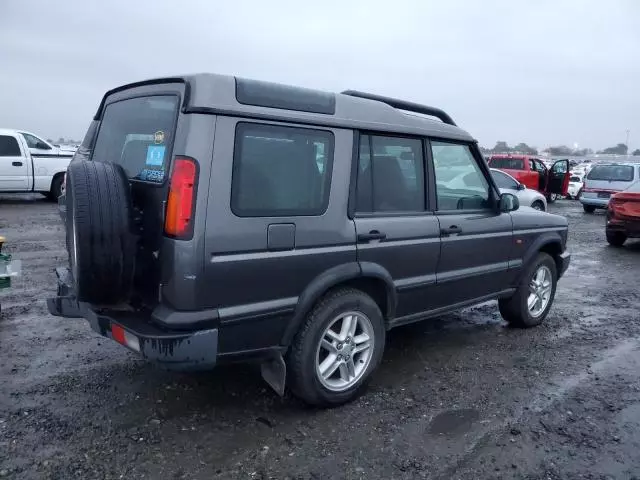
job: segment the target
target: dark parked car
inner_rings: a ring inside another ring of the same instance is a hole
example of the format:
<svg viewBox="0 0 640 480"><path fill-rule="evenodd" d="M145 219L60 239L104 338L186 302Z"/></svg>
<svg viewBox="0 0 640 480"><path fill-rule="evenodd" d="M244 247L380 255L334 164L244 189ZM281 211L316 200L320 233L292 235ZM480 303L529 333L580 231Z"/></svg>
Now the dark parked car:
<svg viewBox="0 0 640 480"><path fill-rule="evenodd" d="M387 330L491 299L498 299L501 313L512 326L529 327L542 323L552 305L557 281L569 265L566 218L520 207L514 194L500 193L474 140L439 109L353 91L333 94L218 75L198 75L133 83L106 93L80 150L67 172L64 197L60 201L65 219L70 268L58 268L58 296L47 301L52 315L86 318L94 330L169 368L207 368L233 361L260 361L264 379L281 394L286 384L306 403L332 406L353 399L381 361ZM448 180L463 172L474 188L444 186Z"/></svg>

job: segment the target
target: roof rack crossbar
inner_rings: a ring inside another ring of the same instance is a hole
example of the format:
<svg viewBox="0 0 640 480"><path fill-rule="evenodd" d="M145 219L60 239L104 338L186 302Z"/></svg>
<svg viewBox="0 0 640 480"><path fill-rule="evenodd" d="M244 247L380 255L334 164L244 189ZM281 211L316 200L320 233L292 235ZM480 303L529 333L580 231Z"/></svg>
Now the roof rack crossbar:
<svg viewBox="0 0 640 480"><path fill-rule="evenodd" d="M340 93L344 95L377 101L387 104L392 107L402 110L433 116L439 119L444 123L454 126L457 125L447 113L440 109L415 103L384 96L353 90L346 90Z"/></svg>

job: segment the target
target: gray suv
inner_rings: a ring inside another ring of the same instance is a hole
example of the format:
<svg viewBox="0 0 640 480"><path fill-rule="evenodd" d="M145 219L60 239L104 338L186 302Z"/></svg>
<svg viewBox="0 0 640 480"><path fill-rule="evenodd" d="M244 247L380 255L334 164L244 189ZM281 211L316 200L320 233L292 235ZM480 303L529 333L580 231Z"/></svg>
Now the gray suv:
<svg viewBox="0 0 640 480"><path fill-rule="evenodd" d="M540 324L551 309L557 282L569 265L566 218L520 207L514 194L500 193L474 140L440 109L354 91L336 94L218 75L203 74L133 83L107 92L68 171L60 206L66 229L70 268L57 268L58 295L47 302L52 315L86 318L92 329L171 369L203 369L234 361L258 361L265 380L281 395L286 386L309 404L328 406L350 401L360 390L382 360L387 330L495 298L507 323L524 328ZM465 173L464 185L450 181Z"/></svg>

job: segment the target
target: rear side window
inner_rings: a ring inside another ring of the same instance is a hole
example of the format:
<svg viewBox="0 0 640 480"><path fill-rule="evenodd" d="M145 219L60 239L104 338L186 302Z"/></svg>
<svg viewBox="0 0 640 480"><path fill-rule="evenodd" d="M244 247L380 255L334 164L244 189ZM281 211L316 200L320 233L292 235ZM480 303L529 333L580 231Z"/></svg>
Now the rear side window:
<svg viewBox="0 0 640 480"><path fill-rule="evenodd" d="M246 217L312 216L323 214L328 206L334 146L334 134L329 131L242 122L236 128L232 181L231 206L235 216Z"/></svg>
<svg viewBox="0 0 640 480"><path fill-rule="evenodd" d="M4 136L0 135L0 157L8 157L21 156L21 152L17 141L15 137L11 136Z"/></svg>
<svg viewBox="0 0 640 480"><path fill-rule="evenodd" d="M361 213L384 212L410 212L425 211L424 162L422 140L398 137L362 135L360 139L359 158L359 165L356 190L356 211Z"/></svg>
<svg viewBox="0 0 640 480"><path fill-rule="evenodd" d="M524 170L524 160L515 158L497 158L493 157L495 158L491 158L489 163L491 168L506 169L520 170Z"/></svg>
<svg viewBox="0 0 640 480"><path fill-rule="evenodd" d="M593 167L587 176L587 179L597 181L616 181L629 182L634 179L634 167L629 165L601 165Z"/></svg>
<svg viewBox="0 0 640 480"><path fill-rule="evenodd" d="M153 96L132 98L109 104L105 107L92 155L92 160L121 164L129 178L159 184L163 183L169 167L170 158L178 106L178 96Z"/></svg>

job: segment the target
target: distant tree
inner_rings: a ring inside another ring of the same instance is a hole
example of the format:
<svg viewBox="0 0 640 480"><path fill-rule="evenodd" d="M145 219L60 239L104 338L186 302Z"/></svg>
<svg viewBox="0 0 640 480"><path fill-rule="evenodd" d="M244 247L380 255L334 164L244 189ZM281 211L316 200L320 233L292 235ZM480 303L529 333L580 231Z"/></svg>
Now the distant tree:
<svg viewBox="0 0 640 480"><path fill-rule="evenodd" d="M537 155L538 151L535 147L531 147L526 144L521 142L521 143L517 144L513 149L513 151L525 154L532 155Z"/></svg>
<svg viewBox="0 0 640 480"><path fill-rule="evenodd" d="M47 142L52 144L55 142L53 140L48 138L47 141Z"/></svg>
<svg viewBox="0 0 640 480"><path fill-rule="evenodd" d="M569 147L562 145L564 146L556 146L550 147L545 150L549 155L554 156L569 156L573 154L573 152Z"/></svg>
<svg viewBox="0 0 640 480"><path fill-rule="evenodd" d="M634 156L640 156L640 149L637 149L632 152L633 157Z"/></svg>
<svg viewBox="0 0 640 480"><path fill-rule="evenodd" d="M485 147L481 146L479 148L481 152L482 153L484 154L491 153L491 150Z"/></svg>
<svg viewBox="0 0 640 480"><path fill-rule="evenodd" d="M605 154L626 155L628 150L628 146L623 143L619 143L614 147L605 148L605 149L597 153Z"/></svg>
<svg viewBox="0 0 640 480"><path fill-rule="evenodd" d="M498 141L491 151L491 152L496 153L507 153L512 151L512 150L505 141Z"/></svg>
<svg viewBox="0 0 640 480"><path fill-rule="evenodd" d="M62 137L59 138L57 143L60 144L61 144L65 143L65 139Z"/></svg>
<svg viewBox="0 0 640 480"><path fill-rule="evenodd" d="M578 156L584 156L591 155L594 153L592 149L588 148L584 148L586 149L578 149L573 151L573 155Z"/></svg>

